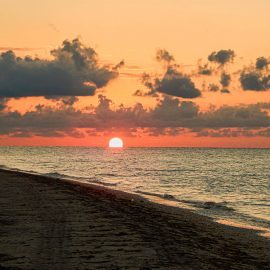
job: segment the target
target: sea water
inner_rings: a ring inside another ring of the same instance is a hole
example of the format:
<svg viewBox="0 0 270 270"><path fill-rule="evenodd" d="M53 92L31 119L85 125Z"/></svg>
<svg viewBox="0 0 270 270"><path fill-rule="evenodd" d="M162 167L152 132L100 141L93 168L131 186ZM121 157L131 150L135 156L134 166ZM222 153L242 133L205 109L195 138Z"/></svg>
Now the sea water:
<svg viewBox="0 0 270 270"><path fill-rule="evenodd" d="M239 224L270 231L270 149L229 149L185 148L128 148L117 150L101 148L79 147L7 147L0 147L0 165L7 168L45 175L58 179L65 178L107 186L116 189L138 194L154 201L172 204L176 206L190 208L200 214L212 217L216 220Z"/></svg>

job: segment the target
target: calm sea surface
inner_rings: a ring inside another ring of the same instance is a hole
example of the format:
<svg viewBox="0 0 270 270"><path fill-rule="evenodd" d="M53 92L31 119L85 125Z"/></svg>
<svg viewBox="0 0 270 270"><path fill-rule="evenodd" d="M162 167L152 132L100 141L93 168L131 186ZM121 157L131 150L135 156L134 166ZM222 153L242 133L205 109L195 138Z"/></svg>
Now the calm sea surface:
<svg viewBox="0 0 270 270"><path fill-rule="evenodd" d="M32 172L57 178L69 178L84 182L95 183L138 194L154 200L190 208L201 214L213 217L217 220L223 220L266 229L270 230L270 149L214 149L184 148L132 148L120 150L115 150L98 148L70 147L0 147L0 166L30 172Z"/></svg>

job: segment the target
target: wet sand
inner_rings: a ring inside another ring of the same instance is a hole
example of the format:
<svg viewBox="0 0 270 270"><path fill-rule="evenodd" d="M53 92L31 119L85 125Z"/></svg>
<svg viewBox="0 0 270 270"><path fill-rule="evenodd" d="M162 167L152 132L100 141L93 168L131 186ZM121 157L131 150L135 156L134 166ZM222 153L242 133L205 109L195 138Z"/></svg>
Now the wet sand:
<svg viewBox="0 0 270 270"><path fill-rule="evenodd" d="M151 203L138 196L110 190L92 185L86 186L80 186L68 181L64 182L44 177L10 171L0 170L0 269L12 270L27 269L112 269L226 269L241 269L245 270L254 269L270 269L270 240L257 235L252 231L227 226L215 223L209 218L198 215L187 210Z"/></svg>

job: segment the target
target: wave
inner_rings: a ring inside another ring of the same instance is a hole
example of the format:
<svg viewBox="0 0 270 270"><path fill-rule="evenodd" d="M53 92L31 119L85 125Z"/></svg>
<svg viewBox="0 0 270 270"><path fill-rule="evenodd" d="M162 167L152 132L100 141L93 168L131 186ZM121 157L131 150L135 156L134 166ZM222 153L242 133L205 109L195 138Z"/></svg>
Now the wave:
<svg viewBox="0 0 270 270"><path fill-rule="evenodd" d="M97 176L105 176L112 177L121 176L113 173L99 173L101 174L97 174Z"/></svg>
<svg viewBox="0 0 270 270"><path fill-rule="evenodd" d="M47 177L53 178L56 179L72 179L80 182L84 182L97 184L105 186L112 186L110 187L116 186L120 183L116 182L118 183L112 183L104 182L99 180L98 181L96 177L77 177L64 174L56 172L50 172L48 173L38 174Z"/></svg>
<svg viewBox="0 0 270 270"><path fill-rule="evenodd" d="M215 210L231 211L235 211L235 209L234 208L227 205L227 202L223 202L205 201L194 200L178 199L173 196L174 195L168 194L162 194L149 192L141 191L137 191L135 192L144 195L158 197L167 200L184 203L190 205L194 206L193 207L206 209Z"/></svg>
<svg viewBox="0 0 270 270"><path fill-rule="evenodd" d="M97 180L97 183L105 186L116 186L119 184L117 183L108 183L100 181L98 182Z"/></svg>
<svg viewBox="0 0 270 270"><path fill-rule="evenodd" d="M138 191L134 191L139 194L153 196L161 198L165 198L165 200L167 196L167 199L172 198L170 199L174 199L176 198L172 195L168 194L160 194L151 192L136 190Z"/></svg>
<svg viewBox="0 0 270 270"><path fill-rule="evenodd" d="M40 175L52 178L70 178L70 176L56 172L49 172L51 173L46 173L40 174Z"/></svg>
<svg viewBox="0 0 270 270"><path fill-rule="evenodd" d="M37 174L37 172L35 171L29 170L25 170L13 167L11 167L4 165L0 165L0 169L11 171L16 172L28 173L33 174Z"/></svg>
<svg viewBox="0 0 270 270"><path fill-rule="evenodd" d="M215 210L233 211L235 211L235 209L234 208L227 205L227 202L223 202L205 201L197 201L187 200L183 200L181 201L192 205L198 208L208 209Z"/></svg>

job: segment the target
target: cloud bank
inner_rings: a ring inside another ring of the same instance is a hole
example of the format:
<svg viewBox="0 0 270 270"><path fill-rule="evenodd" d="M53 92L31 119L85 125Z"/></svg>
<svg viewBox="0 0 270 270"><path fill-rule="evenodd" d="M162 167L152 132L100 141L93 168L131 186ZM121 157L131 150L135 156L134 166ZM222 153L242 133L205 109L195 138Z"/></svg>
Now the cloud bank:
<svg viewBox="0 0 270 270"><path fill-rule="evenodd" d="M270 118L267 112L270 107L270 103L260 103L251 105L235 106L224 106L220 108L211 108L206 111L201 111L198 105L190 101L181 101L177 99L169 97L165 97L159 101L155 108L149 109L144 108L142 104L138 103L131 107L126 107L122 105L113 110L112 107L112 101L104 96L99 95L99 104L89 110L77 110L71 103L58 102L56 106L49 106L37 105L34 110L27 112L23 114L17 111L0 111L0 134L5 135L18 137L23 136L50 136L48 137L62 136L83 137L87 134L97 134L100 132L108 132L114 129L126 130L126 132L135 136L138 130L143 130L148 134L175 136L184 130L187 132L192 132L198 136L214 136L213 134L227 135L223 130L233 130L239 134L245 134L239 131L247 130L251 135L255 132L261 136L269 136Z"/></svg>

